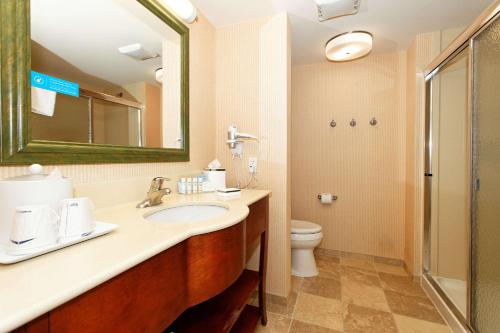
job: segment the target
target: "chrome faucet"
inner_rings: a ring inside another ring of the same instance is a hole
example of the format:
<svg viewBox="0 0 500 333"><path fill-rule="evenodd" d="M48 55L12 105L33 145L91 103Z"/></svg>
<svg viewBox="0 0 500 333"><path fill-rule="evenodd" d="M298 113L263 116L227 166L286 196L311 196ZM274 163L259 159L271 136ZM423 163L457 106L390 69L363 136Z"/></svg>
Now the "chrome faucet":
<svg viewBox="0 0 500 333"><path fill-rule="evenodd" d="M152 180L150 188L147 195L146 199L139 203L136 207L139 208L145 208L154 206L158 205L162 203L162 199L165 195L169 195L172 192L170 188L162 188L165 181L169 181L170 179L162 177L157 177Z"/></svg>

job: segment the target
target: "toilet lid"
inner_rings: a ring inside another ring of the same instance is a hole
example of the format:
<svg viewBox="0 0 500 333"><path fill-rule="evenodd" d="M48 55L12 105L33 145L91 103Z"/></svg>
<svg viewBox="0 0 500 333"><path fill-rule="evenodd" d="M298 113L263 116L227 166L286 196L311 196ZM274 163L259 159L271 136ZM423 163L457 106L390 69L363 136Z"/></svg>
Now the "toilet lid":
<svg viewBox="0 0 500 333"><path fill-rule="evenodd" d="M321 226L311 222L298 220L292 220L291 223L291 233L294 234L312 234L321 232L322 229Z"/></svg>

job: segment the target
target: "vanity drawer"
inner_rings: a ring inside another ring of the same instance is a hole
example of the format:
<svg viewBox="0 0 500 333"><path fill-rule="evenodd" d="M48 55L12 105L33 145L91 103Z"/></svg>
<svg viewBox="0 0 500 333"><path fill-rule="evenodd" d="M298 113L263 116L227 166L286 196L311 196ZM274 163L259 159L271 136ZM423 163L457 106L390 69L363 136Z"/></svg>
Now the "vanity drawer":
<svg viewBox="0 0 500 333"><path fill-rule="evenodd" d="M246 243L248 248L252 243L254 243L261 234L267 230L268 226L268 222L269 200L267 196L249 206L250 211L248 216L246 220Z"/></svg>

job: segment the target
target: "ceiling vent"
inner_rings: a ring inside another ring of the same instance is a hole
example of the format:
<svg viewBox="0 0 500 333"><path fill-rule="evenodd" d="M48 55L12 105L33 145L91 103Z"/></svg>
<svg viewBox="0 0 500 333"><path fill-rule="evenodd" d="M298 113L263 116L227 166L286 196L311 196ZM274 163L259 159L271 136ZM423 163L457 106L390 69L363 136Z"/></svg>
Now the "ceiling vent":
<svg viewBox="0 0 500 333"><path fill-rule="evenodd" d="M141 61L152 59L159 57L160 55L154 52L149 51L143 48L141 44L139 43L134 43L136 44L132 44L120 47L118 49L121 54L128 56L136 60Z"/></svg>
<svg viewBox="0 0 500 333"><path fill-rule="evenodd" d="M320 22L322 22L330 19L348 15L353 15L357 13L359 9L361 0L315 0L317 6L318 12L318 17Z"/></svg>

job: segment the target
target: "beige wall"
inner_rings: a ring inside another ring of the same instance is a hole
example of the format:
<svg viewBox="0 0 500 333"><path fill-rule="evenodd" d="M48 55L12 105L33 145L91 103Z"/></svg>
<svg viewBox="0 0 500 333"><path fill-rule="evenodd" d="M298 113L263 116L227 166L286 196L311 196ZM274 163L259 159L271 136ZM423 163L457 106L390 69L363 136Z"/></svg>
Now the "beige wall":
<svg viewBox="0 0 500 333"><path fill-rule="evenodd" d="M197 24L189 25L190 31L190 133L191 143L190 162L182 163L159 163L104 165L70 165L61 167L62 172L66 175L73 178L75 183L79 184L97 181L130 178L136 177L166 175L192 171L201 169L215 154L215 89L213 83L215 79L215 53L214 49L215 39L215 28L200 14ZM0 178L3 178L26 173L27 167L0 167Z"/></svg>
<svg viewBox="0 0 500 333"><path fill-rule="evenodd" d="M162 148L162 87L158 84L153 84L146 82L137 82L132 84L126 85L124 87L132 96L144 106L143 119L143 146L150 147Z"/></svg>
<svg viewBox="0 0 500 333"><path fill-rule="evenodd" d="M176 40L164 40L162 47L162 66L163 70L162 89L162 95L163 97L161 101L163 110L161 122L163 131L162 136L162 146L166 148L178 148L182 147L182 142L177 141L182 138L181 127L181 85L179 84L181 76L181 57L180 38Z"/></svg>
<svg viewBox="0 0 500 333"><path fill-rule="evenodd" d="M425 111L425 88L424 71L427 66L440 52L441 38L439 31L417 35L407 51L406 119L407 133L406 140L405 213L405 262L409 272L415 275L420 275L422 266L422 250L424 195L424 159Z"/></svg>
<svg viewBox="0 0 500 333"><path fill-rule="evenodd" d="M415 73L417 52L416 41L413 41L406 53L407 57L406 62L406 140L405 144L406 156L405 173L406 177L405 188L405 236L404 234L405 244L404 259L410 274L413 274L414 270L413 263L415 259L415 244L413 227L414 227L416 210L417 208L415 203L416 199L417 186L415 182L416 166L416 153L415 148L417 139L416 134L417 130L416 126L417 122L416 117L417 85L416 72Z"/></svg>
<svg viewBox="0 0 500 333"><path fill-rule="evenodd" d="M268 292L287 297L290 289L290 165L289 161L290 119L289 86L290 82L290 36L287 15L281 14L271 18L264 18L225 27L217 30L216 57L216 70L217 74L216 91L217 119L216 142L217 156L224 166L228 168L228 182L230 186L235 186L238 179L241 184L246 184L250 178L247 169L247 157L254 156L259 157L257 182L251 182L253 187L269 189L273 192L270 203L269 259L268 270ZM245 143L243 160L233 159L226 143L227 129L230 124L236 124L240 131L254 134L259 137L259 143L251 142Z"/></svg>
<svg viewBox="0 0 500 333"><path fill-rule="evenodd" d="M150 84L145 84L145 99L144 134L147 147L162 147L162 100L162 96L160 87Z"/></svg>
<svg viewBox="0 0 500 333"><path fill-rule="evenodd" d="M405 114L405 53L392 53L373 55L353 62L341 63L322 63L293 67L292 79L292 218L308 220L323 226L324 238L321 247L332 249L402 259L404 255ZM338 200L330 205L321 205L316 196L323 192L330 192L338 196ZM370 117L376 117L379 123L376 127L369 126ZM348 124L353 117L358 125L353 129ZM328 126L333 118L338 125L334 128Z"/></svg>

